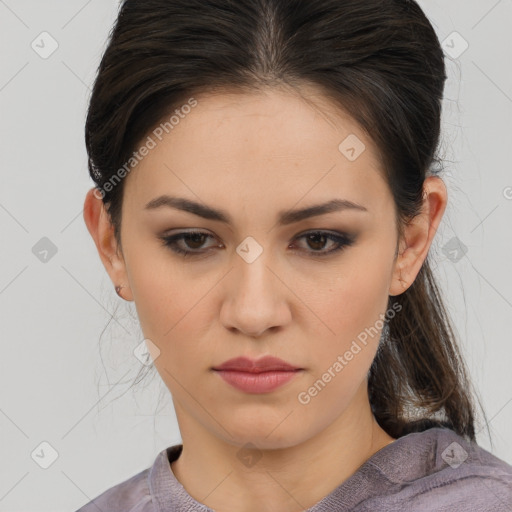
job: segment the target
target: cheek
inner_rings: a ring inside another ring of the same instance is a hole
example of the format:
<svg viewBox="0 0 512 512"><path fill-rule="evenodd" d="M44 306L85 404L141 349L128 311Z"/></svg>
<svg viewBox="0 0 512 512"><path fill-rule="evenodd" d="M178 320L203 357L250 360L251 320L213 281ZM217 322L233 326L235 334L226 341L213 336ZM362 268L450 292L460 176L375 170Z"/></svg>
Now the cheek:
<svg viewBox="0 0 512 512"><path fill-rule="evenodd" d="M199 287L194 285L194 281L185 280L182 271L158 245L153 242L146 244L138 244L136 248L127 243L126 258L126 266L141 328L145 337L151 339L160 347L168 336L172 335L179 323L180 319L184 318L197 300L197 296L200 292Z"/></svg>
<svg viewBox="0 0 512 512"><path fill-rule="evenodd" d="M358 258L353 260L346 259L340 269L339 277L333 281L332 276L329 282L320 280L320 285L315 288L315 295L309 293L308 304L312 304L311 309L320 312L319 316L329 330L322 326L323 337L312 347L308 347L309 359L312 363L310 376L301 388L306 401L310 397L312 407L304 409L304 414L314 415L313 411L332 403L337 412L346 407L367 375L376 353L382 332L384 315L388 302L389 278L389 262L372 257L372 253L358 254ZM318 338L318 333L310 333L311 339Z"/></svg>
<svg viewBox="0 0 512 512"><path fill-rule="evenodd" d="M176 263L169 258L156 257L141 251L137 254L132 254L130 260L130 278L137 314L144 337L152 341L161 352L155 361L155 366L165 381L171 386L175 386L174 380L170 375L174 376L181 382L191 367L201 372L212 364L211 353L217 349L217 340L209 334L216 314L215 305L211 303L214 290L209 290L219 281L218 277L210 275L201 277L184 269L184 264Z"/></svg>
<svg viewBox="0 0 512 512"><path fill-rule="evenodd" d="M383 316L388 302L386 270L374 264L370 272L367 268L364 261L360 261L361 265L360 271L355 271L326 288L326 294L319 293L311 298L315 300L317 310L322 312L321 319L335 334L324 329L326 333L313 347L308 347L309 359L312 363L311 373L299 390L302 394L296 397L301 413L313 423L319 418L328 416L333 420L348 406L358 392L365 388L361 387L367 375L376 353L380 339L383 325ZM318 338L318 335L311 334L311 339Z"/></svg>
<svg viewBox="0 0 512 512"><path fill-rule="evenodd" d="M357 258L347 258L334 273L337 277L333 278L331 272L329 277L323 278L316 282L315 286L301 291L301 295L308 298L306 302L322 321L324 325L321 329L326 332L326 337L334 340L338 348L367 331L371 331L375 339L374 327L381 328L380 316L384 313L387 306L389 295L389 263L358 252Z"/></svg>
<svg viewBox="0 0 512 512"><path fill-rule="evenodd" d="M191 343L191 338L200 341L199 334L202 330L202 326L212 325L205 316L212 315L212 308L205 296L205 288L186 280L179 279L175 274L173 277L167 276L154 279L148 277L143 284L139 283L134 294L137 312L143 333L147 337L156 341L161 350L168 350L171 346L179 351L182 344L190 350L198 343ZM140 279L146 279L142 275Z"/></svg>

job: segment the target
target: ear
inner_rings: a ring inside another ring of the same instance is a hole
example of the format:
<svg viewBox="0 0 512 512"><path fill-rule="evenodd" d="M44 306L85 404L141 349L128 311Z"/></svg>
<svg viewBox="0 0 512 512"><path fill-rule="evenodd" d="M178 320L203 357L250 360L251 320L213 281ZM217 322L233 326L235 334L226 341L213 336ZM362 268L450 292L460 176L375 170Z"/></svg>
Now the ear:
<svg viewBox="0 0 512 512"><path fill-rule="evenodd" d="M413 283L426 257L447 205L447 192L446 187L442 179L434 175L425 179L423 190L423 204L421 213L410 222L405 228L404 236L400 243L400 249L394 267L392 281L389 292L391 296L400 295Z"/></svg>
<svg viewBox="0 0 512 512"><path fill-rule="evenodd" d="M124 259L122 255L122 251L115 240L114 229L110 217L96 188L89 190L85 198L83 214L86 225L94 241L103 264L112 281L114 287L119 285L122 286L121 292L124 299L128 301L134 300L132 294L129 284Z"/></svg>

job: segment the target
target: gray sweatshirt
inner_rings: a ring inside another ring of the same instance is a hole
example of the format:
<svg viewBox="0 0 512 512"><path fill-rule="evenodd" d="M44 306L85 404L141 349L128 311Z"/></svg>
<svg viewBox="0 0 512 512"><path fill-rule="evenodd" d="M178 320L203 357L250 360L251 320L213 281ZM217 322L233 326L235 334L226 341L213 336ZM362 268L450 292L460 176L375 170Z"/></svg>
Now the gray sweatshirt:
<svg viewBox="0 0 512 512"><path fill-rule="evenodd" d="M403 512L512 512L512 466L476 444L471 444L451 430L437 427L418 433L410 433L382 448L363 463L354 474L305 512ZM121 483L107 490L76 512L216 512L192 498L174 476L169 463L179 458L182 448L180 444L165 449L159 453L153 465Z"/></svg>

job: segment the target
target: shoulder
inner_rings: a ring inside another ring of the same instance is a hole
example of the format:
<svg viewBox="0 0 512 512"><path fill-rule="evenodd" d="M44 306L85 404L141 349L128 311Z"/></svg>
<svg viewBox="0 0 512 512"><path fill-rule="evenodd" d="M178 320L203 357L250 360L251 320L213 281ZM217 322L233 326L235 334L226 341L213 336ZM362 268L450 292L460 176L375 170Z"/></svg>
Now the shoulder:
<svg viewBox="0 0 512 512"><path fill-rule="evenodd" d="M183 498L184 490L175 479L169 462L175 460L181 452L182 445L178 444L164 449L158 453L152 466L139 472L130 478L108 489L75 512L156 512L172 503L177 506Z"/></svg>
<svg viewBox="0 0 512 512"><path fill-rule="evenodd" d="M95 498L80 508L77 512L153 512L157 510L154 505L149 483L149 476L152 468L150 467L140 472L126 480L106 490Z"/></svg>
<svg viewBox="0 0 512 512"><path fill-rule="evenodd" d="M396 448L401 452L401 467L393 469L388 473L391 493L389 497L390 507L406 505L407 510L415 511L458 512L510 512L512 508L512 466L475 443L471 443L450 429L435 427L422 432L410 434L399 439Z"/></svg>

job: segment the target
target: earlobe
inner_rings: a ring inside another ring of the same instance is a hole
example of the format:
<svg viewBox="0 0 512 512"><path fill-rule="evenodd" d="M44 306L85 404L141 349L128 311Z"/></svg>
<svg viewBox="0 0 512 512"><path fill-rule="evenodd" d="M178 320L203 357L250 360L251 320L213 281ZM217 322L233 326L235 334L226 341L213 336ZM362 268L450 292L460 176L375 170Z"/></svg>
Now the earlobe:
<svg viewBox="0 0 512 512"><path fill-rule="evenodd" d="M389 290L389 296L396 296L406 291L406 290L414 280L410 281L408 275L403 272L405 258L400 254L394 268L392 279L392 283Z"/></svg>
<svg viewBox="0 0 512 512"><path fill-rule="evenodd" d="M128 290L128 295L132 296L129 287L124 283L128 282L124 259L120 256L114 232L114 228L102 200L94 193L96 189L94 188L87 192L84 204L83 217L89 232L96 246L101 260L115 287L122 286L123 289ZM124 296L124 300L132 300Z"/></svg>

